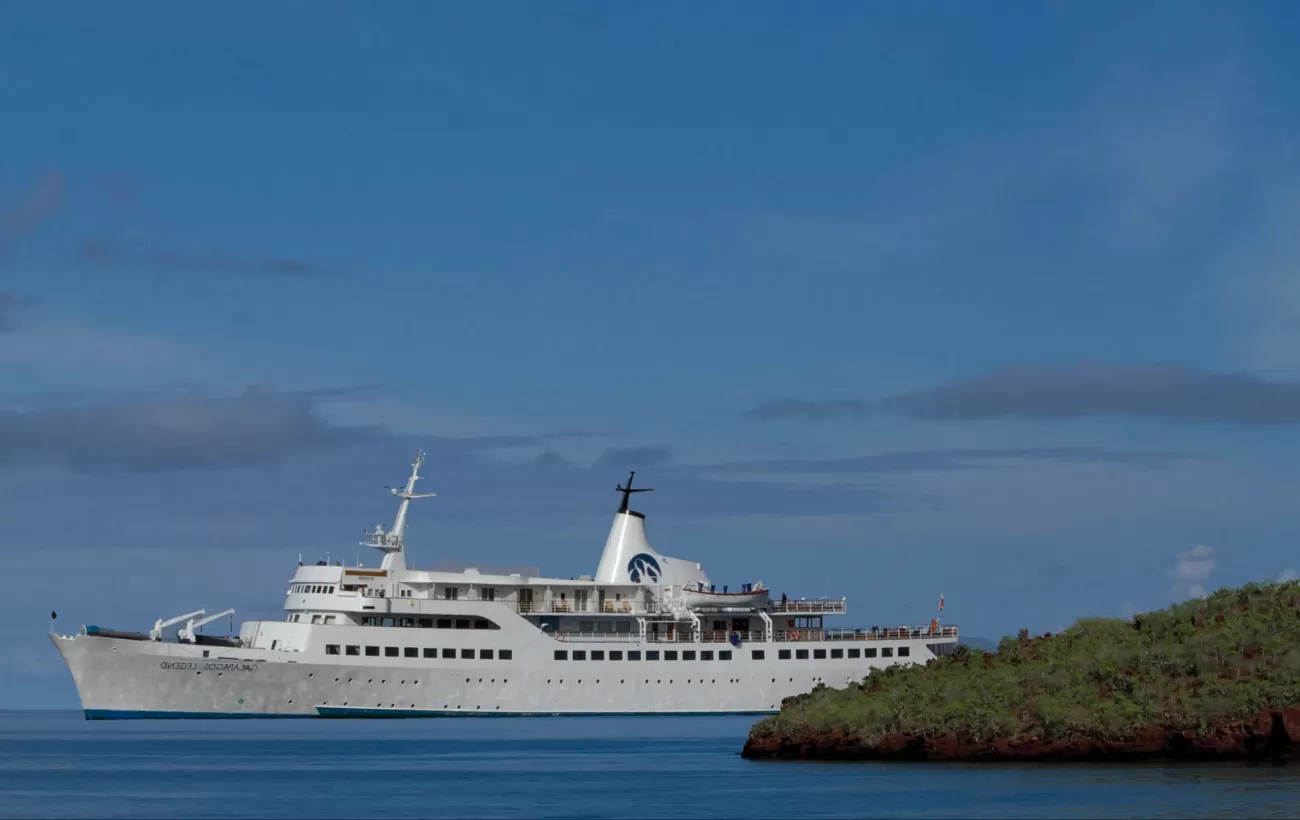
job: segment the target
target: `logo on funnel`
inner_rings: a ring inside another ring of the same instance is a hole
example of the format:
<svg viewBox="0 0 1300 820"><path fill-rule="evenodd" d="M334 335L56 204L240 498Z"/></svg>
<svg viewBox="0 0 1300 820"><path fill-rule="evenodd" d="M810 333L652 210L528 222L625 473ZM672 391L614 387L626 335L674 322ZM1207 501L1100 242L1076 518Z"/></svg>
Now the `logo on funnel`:
<svg viewBox="0 0 1300 820"><path fill-rule="evenodd" d="M643 576L648 581L657 582L661 576L661 570L655 558L647 554L642 553L636 555L629 561L628 570L632 582L640 583Z"/></svg>

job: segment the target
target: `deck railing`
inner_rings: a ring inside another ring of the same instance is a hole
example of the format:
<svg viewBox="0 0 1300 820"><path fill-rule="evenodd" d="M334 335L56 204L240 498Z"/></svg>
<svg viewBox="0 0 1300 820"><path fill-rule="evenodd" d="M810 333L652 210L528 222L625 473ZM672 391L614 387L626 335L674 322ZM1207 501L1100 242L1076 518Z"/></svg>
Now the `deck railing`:
<svg viewBox="0 0 1300 820"><path fill-rule="evenodd" d="M943 626L933 629L928 626L855 629L798 629L773 631L773 642L781 642L864 641L957 638L958 626ZM638 633L592 632L546 632L557 640L569 642L635 642L640 640ZM766 633L761 631L729 632L707 630L700 633L699 643L731 643L733 636L738 637L741 644L767 642ZM676 629L672 632L647 633L645 641L649 643L693 643L698 641L690 629Z"/></svg>
<svg viewBox="0 0 1300 820"><path fill-rule="evenodd" d="M845 600L825 599L818 599L814 600L788 600L771 602L772 612L787 614L843 614L846 610L846 604Z"/></svg>

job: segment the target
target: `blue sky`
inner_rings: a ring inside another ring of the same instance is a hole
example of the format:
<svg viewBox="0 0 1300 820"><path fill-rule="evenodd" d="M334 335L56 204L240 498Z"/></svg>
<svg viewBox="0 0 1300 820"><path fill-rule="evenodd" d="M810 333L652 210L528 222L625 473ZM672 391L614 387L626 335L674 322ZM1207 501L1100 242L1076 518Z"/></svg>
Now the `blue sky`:
<svg viewBox="0 0 1300 820"><path fill-rule="evenodd" d="M760 580L791 595L846 594L855 625L928 620L942 591L949 619L976 636L1060 629L1081 615L1126 615L1212 588L1299 570L1300 276L1300 115L1294 105L1300 13L1287 3L689 4L230 3L208 10L145 1L111 8L47 2L6 4L0 29L0 515L11 534L0 547L17 580L0 605L6 624L0 694L12 706L75 707L75 690L44 635L51 608L65 631L87 622L134 629L199 606L275 618L299 553L356 557L360 529L392 517L382 486L401 480L416 448L430 451L427 485L441 494L415 512L411 559L530 564L564 576L592 571L627 469L657 489L640 500L658 549L701 560L719 584Z"/></svg>

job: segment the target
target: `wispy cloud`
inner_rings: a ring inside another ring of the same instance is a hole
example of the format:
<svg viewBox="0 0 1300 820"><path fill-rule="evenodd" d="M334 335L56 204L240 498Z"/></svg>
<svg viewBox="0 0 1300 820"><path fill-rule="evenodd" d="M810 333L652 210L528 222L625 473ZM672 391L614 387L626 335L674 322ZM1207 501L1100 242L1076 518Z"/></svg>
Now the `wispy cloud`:
<svg viewBox="0 0 1300 820"><path fill-rule="evenodd" d="M55 464L79 471L130 471L139 472L196 469L219 469L277 462L296 452L349 445L366 439L374 430L337 427L318 415L310 396L252 387L239 395L219 397L191 394L91 404L0 410L0 460Z"/></svg>
<svg viewBox="0 0 1300 820"><path fill-rule="evenodd" d="M13 332L17 328L19 317L26 306L26 302L15 294L6 292L0 292L0 334Z"/></svg>
<svg viewBox="0 0 1300 820"><path fill-rule="evenodd" d="M1180 460L1202 457L1197 454L1171 451L1114 449L1090 446L1061 446L1029 448L957 448L894 452L835 459L791 459L724 463L692 467L706 472L840 474L891 472L921 472L986 469L1008 463L1029 461L1076 464L1120 464L1150 467L1163 467Z"/></svg>
<svg viewBox="0 0 1300 820"><path fill-rule="evenodd" d="M1207 592L1205 586L1217 565L1213 557L1214 549L1204 544L1198 544L1188 551L1178 555L1178 560L1168 574L1173 583L1171 592L1175 597L1194 598L1206 597Z"/></svg>
<svg viewBox="0 0 1300 820"><path fill-rule="evenodd" d="M233 257L218 253L201 253L172 249L143 250L99 238L90 238L82 241L78 248L78 256L85 261L104 265L142 267L162 271L205 274L218 273L255 277L292 278L319 278L332 276L334 271L319 265L288 257L271 257L254 259Z"/></svg>
<svg viewBox="0 0 1300 820"><path fill-rule="evenodd" d="M34 186L15 197L16 201L11 204L0 203L0 238L17 236L29 233L59 212L63 206L65 183L63 173L57 169L45 172Z"/></svg>
<svg viewBox="0 0 1300 820"><path fill-rule="evenodd" d="M1288 568L1279 574L1276 580L1280 583L1291 582L1289 581L1300 580L1300 572L1294 569Z"/></svg>
<svg viewBox="0 0 1300 820"><path fill-rule="evenodd" d="M1294 424L1300 422L1300 382L1270 380L1244 373L1212 373L1176 365L1109 365L1096 362L1060 367L1028 365L1008 366L977 377L875 401L838 399L828 401L788 399L764 403L746 413L749 418L766 421L785 420L801 421L862 420L875 410L924 420L947 421L1011 417L1061 419L1100 416L1144 417L1163 421L1260 425Z"/></svg>
<svg viewBox="0 0 1300 820"><path fill-rule="evenodd" d="M661 445L644 445L628 447L612 447L605 450L596 460L594 467L599 468L615 468L632 469L636 468L662 465L671 461L673 457L672 448Z"/></svg>

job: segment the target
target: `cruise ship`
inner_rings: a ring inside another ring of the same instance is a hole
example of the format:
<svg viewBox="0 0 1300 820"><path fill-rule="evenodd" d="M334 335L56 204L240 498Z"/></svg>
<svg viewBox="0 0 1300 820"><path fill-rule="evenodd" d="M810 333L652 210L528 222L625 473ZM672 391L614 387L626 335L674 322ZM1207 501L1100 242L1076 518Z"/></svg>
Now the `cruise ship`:
<svg viewBox="0 0 1300 820"><path fill-rule="evenodd" d="M415 492L424 453L419 454L404 487L391 489L400 501L392 528L367 530L363 544L383 554L378 567L348 566L326 560L297 567L286 592L284 620L242 622L237 636L205 634L202 627L234 614L201 610L157 621L147 634L84 625L77 635L49 635L73 676L87 719L155 718L416 717L626 714L777 713L783 699L817 687L856 684L875 667L925 662L955 649L959 630L936 619L923 626L827 627L824 618L846 614L845 599L775 597L761 582L717 586L697 562L660 554L647 540L645 515L629 507L632 496L650 490L633 486L634 472L617 490L622 497L594 574L567 578L545 577L530 569L465 568L456 572L409 569L405 547L410 502L435 494Z"/></svg>

